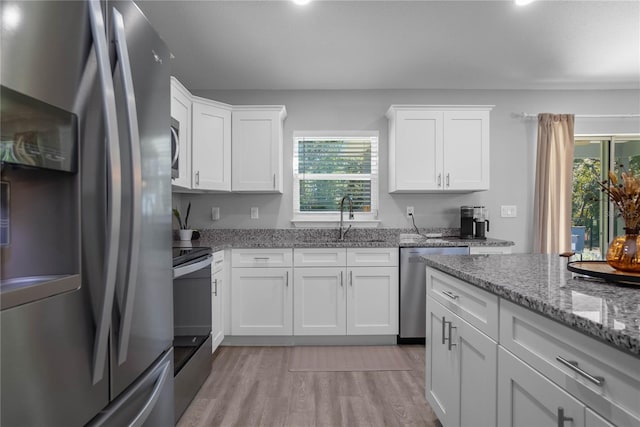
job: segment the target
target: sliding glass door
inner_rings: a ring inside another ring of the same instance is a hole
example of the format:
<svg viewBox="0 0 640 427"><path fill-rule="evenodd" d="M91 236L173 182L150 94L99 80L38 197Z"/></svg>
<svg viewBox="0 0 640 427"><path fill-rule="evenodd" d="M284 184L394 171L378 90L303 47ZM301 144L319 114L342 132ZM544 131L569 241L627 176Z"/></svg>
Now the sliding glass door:
<svg viewBox="0 0 640 427"><path fill-rule="evenodd" d="M623 233L623 223L617 216L606 196L597 184L598 180L602 181L607 179L609 170L633 170L636 174L640 173L640 135L576 135L573 168L572 221L572 249L577 253L581 253L584 259L603 259L610 240L617 235Z"/></svg>

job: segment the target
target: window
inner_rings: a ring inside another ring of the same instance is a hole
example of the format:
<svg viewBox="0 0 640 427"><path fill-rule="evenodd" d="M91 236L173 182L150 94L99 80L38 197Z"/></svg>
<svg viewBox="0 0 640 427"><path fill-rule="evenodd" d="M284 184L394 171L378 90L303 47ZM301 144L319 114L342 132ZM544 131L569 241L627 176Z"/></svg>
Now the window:
<svg viewBox="0 0 640 427"><path fill-rule="evenodd" d="M293 164L294 220L335 221L339 219L339 208L341 199L345 196L351 197L356 221L376 219L378 206L378 132L364 131L360 132L294 132ZM343 209L347 210L346 202Z"/></svg>
<svg viewBox="0 0 640 427"><path fill-rule="evenodd" d="M606 180L609 172L612 168L617 169L616 165L623 165L625 169L640 173L640 135L612 135L606 136L576 135L573 166L572 221L572 249L576 252L583 254L583 259L604 259L609 243L613 237L623 233L623 224L605 195L600 190L596 180Z"/></svg>

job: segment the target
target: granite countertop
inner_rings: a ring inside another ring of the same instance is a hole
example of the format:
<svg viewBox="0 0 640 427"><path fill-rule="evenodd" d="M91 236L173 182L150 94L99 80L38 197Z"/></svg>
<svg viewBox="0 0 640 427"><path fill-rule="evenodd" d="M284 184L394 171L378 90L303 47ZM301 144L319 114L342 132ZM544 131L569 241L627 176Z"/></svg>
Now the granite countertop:
<svg viewBox="0 0 640 427"><path fill-rule="evenodd" d="M497 295L555 320L583 333L640 358L640 286L623 286L575 278L566 268L567 260L556 255L522 254L513 255L425 256L426 264Z"/></svg>
<svg viewBox="0 0 640 427"><path fill-rule="evenodd" d="M469 239L460 239L458 235L459 229L434 229L422 230L422 236L418 237L413 230L401 229L374 229L353 229L349 231L343 241L337 241L337 229L211 229L202 231L200 239L188 242L174 242L174 246L211 246L214 251L232 248L301 248L364 247L378 248L389 247L430 247L453 246L511 246L515 244L510 241L489 238L485 240ZM427 233L436 233L443 236L436 238L428 238L423 236Z"/></svg>

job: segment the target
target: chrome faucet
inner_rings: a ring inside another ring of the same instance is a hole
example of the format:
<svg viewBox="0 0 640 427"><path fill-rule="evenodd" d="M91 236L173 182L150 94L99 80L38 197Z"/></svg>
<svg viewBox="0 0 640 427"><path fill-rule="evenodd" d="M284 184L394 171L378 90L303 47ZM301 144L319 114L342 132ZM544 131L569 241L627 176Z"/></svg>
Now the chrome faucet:
<svg viewBox="0 0 640 427"><path fill-rule="evenodd" d="M339 208L340 212L339 238L339 240L343 240L348 231L351 229L352 225L350 225L345 231L343 225L343 213L345 198L348 202L349 210L349 219L354 219L353 208L353 201L351 195L346 195L341 199Z"/></svg>

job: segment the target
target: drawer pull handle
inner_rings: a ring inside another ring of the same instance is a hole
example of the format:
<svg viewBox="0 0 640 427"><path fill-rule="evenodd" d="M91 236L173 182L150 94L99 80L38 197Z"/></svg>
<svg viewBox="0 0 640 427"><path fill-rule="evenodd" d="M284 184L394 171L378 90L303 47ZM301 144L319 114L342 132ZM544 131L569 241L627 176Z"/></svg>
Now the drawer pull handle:
<svg viewBox="0 0 640 427"><path fill-rule="evenodd" d="M219 260L215 261L216 266L218 264L224 263L223 262L225 261L221 260Z"/></svg>
<svg viewBox="0 0 640 427"><path fill-rule="evenodd" d="M254 260L257 261L268 261L269 259L269 257L254 257Z"/></svg>
<svg viewBox="0 0 640 427"><path fill-rule="evenodd" d="M564 410L562 407L558 407L557 414L557 426L560 427L564 427L565 421L573 421L573 417L566 417L564 414Z"/></svg>
<svg viewBox="0 0 640 427"><path fill-rule="evenodd" d="M447 323L444 316L442 318L442 344L444 345L446 342L445 333L446 323Z"/></svg>
<svg viewBox="0 0 640 427"><path fill-rule="evenodd" d="M445 290L440 291L446 296L454 300L455 300L459 298L459 296L452 293L452 292Z"/></svg>
<svg viewBox="0 0 640 427"><path fill-rule="evenodd" d="M343 287L343 273L345 272L341 271L340 274L340 286Z"/></svg>
<svg viewBox="0 0 640 427"><path fill-rule="evenodd" d="M594 376L585 371L579 367L578 362L572 361L567 360L560 356L556 356L556 360L596 385L602 386L605 381L604 377L598 376Z"/></svg>

